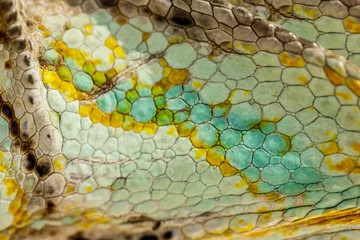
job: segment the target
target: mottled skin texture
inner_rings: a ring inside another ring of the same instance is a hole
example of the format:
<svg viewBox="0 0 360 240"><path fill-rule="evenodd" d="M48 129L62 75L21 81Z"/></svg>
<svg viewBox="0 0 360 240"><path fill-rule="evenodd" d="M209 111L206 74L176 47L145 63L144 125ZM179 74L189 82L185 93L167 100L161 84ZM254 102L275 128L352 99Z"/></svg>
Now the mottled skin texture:
<svg viewBox="0 0 360 240"><path fill-rule="evenodd" d="M30 0L0 0L0 239L357 239L359 235L360 158L360 67L360 2L356 0L329 1L297 0L292 1L152 0Z"/></svg>

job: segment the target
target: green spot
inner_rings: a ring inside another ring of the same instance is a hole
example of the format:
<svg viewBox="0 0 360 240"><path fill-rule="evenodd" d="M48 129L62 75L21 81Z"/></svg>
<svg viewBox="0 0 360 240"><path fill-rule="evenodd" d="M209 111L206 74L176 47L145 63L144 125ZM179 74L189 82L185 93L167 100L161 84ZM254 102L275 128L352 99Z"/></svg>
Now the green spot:
<svg viewBox="0 0 360 240"><path fill-rule="evenodd" d="M86 61L84 66L83 69L84 71L90 75L93 75L96 71L95 67L91 61Z"/></svg>
<svg viewBox="0 0 360 240"><path fill-rule="evenodd" d="M213 113L214 117L218 117L226 115L230 109L231 105L225 104L220 104L213 107Z"/></svg>
<svg viewBox="0 0 360 240"><path fill-rule="evenodd" d="M182 94L182 97L185 102L189 105L193 105L197 103L199 99L198 96L199 95L195 92L186 92Z"/></svg>
<svg viewBox="0 0 360 240"><path fill-rule="evenodd" d="M290 177L290 175L287 169L286 169L280 164L273 164L275 165L269 164L271 165L266 166L262 172L261 179L273 185L278 185L287 183Z"/></svg>
<svg viewBox="0 0 360 240"><path fill-rule="evenodd" d="M134 101L132 105L131 114L136 121L141 122L147 122L149 121L155 116L156 112L156 108L152 98L148 97L143 97L145 98L140 98Z"/></svg>
<svg viewBox="0 0 360 240"><path fill-rule="evenodd" d="M323 182L324 187L326 191L331 192L341 192L353 186L353 184L348 177L349 176L340 176L336 177L333 177L324 179Z"/></svg>
<svg viewBox="0 0 360 240"><path fill-rule="evenodd" d="M305 189L303 185L296 183L288 183L284 185L282 185L279 189L279 191L283 194L288 196L291 195L297 195L304 191Z"/></svg>
<svg viewBox="0 0 360 240"><path fill-rule="evenodd" d="M257 193L265 193L272 192L274 190L274 186L271 185L267 183L260 180L258 182L254 183L251 185L250 186L251 191Z"/></svg>
<svg viewBox="0 0 360 240"><path fill-rule="evenodd" d="M119 101L118 101L117 105L117 109L120 113L125 114L129 113L131 108L131 104L128 100L124 99Z"/></svg>
<svg viewBox="0 0 360 240"><path fill-rule="evenodd" d="M116 86L116 88L125 92L126 92L134 88L134 83L131 77L125 79L121 79L121 80Z"/></svg>
<svg viewBox="0 0 360 240"><path fill-rule="evenodd" d="M260 173L258 169L254 167L251 166L241 172L241 176L246 180L252 182L253 182L257 181L260 177Z"/></svg>
<svg viewBox="0 0 360 240"><path fill-rule="evenodd" d="M8 135L9 127L8 129L8 124L4 118L0 117L0 142L2 142Z"/></svg>
<svg viewBox="0 0 360 240"><path fill-rule="evenodd" d="M181 95L182 91L182 87L181 85L177 85L172 87L166 92L165 97L169 99L174 98L175 98Z"/></svg>
<svg viewBox="0 0 360 240"><path fill-rule="evenodd" d="M109 92L100 96L96 99L96 102L100 110L105 113L110 113L115 110L116 106L116 100L115 95L113 92Z"/></svg>
<svg viewBox="0 0 360 240"><path fill-rule="evenodd" d="M61 55L56 51L56 50L52 49L45 52L45 59L52 65L58 66L57 65L59 64Z"/></svg>
<svg viewBox="0 0 360 240"><path fill-rule="evenodd" d="M83 72L79 72L74 76L73 83L77 89L83 92L89 92L92 90L93 86L93 82L90 76L87 74Z"/></svg>
<svg viewBox="0 0 360 240"><path fill-rule="evenodd" d="M98 25L104 25L108 23L112 20L112 16L106 11L104 9L100 9L98 10L92 14L91 15L91 20L93 24Z"/></svg>
<svg viewBox="0 0 360 240"><path fill-rule="evenodd" d="M279 156L271 156L270 160L270 164L280 164L281 162L281 157Z"/></svg>
<svg viewBox="0 0 360 240"><path fill-rule="evenodd" d="M182 111L175 113L174 118L174 123L177 124L181 123L188 119L189 115L190 114L186 111Z"/></svg>
<svg viewBox="0 0 360 240"><path fill-rule="evenodd" d="M197 56L196 52L190 44L186 43L181 43L183 44L176 44L169 47L165 53L165 58L168 63L171 67L180 69L183 68L187 68L195 61Z"/></svg>
<svg viewBox="0 0 360 240"><path fill-rule="evenodd" d="M168 101L167 102L167 108L172 111L179 111L187 107L186 103L183 100L179 99L175 98L177 99L171 99Z"/></svg>
<svg viewBox="0 0 360 240"><path fill-rule="evenodd" d="M60 78L61 79L64 81L70 82L72 80L72 76L71 72L69 68L65 66L60 66L57 71Z"/></svg>
<svg viewBox="0 0 360 240"><path fill-rule="evenodd" d="M321 178L319 173L314 168L310 168L302 167L298 169L292 174L292 176L295 181L296 182L304 184L315 183L319 181L320 179Z"/></svg>
<svg viewBox="0 0 360 240"><path fill-rule="evenodd" d="M260 105L256 104L254 104L250 105L250 104L246 102L247 103L236 104L238 105L233 105L228 115L228 119L230 126L231 126L236 129L241 130L247 130L253 127L261 121L261 117L262 117Z"/></svg>
<svg viewBox="0 0 360 240"><path fill-rule="evenodd" d="M309 148L301 153L301 162L304 166L311 167L319 167L321 163L324 156L317 148Z"/></svg>
<svg viewBox="0 0 360 240"><path fill-rule="evenodd" d="M194 146L200 148L209 148L213 146L214 146L218 139L218 135L216 130L212 125L208 124L202 124L197 126L191 134L191 140Z"/></svg>
<svg viewBox="0 0 360 240"><path fill-rule="evenodd" d="M272 122L261 122L259 126L261 131L265 134L269 134L275 132L276 130L276 124Z"/></svg>
<svg viewBox="0 0 360 240"><path fill-rule="evenodd" d="M130 90L132 91L128 91L126 94L126 98L132 103L139 98L139 96L137 92L135 91L137 90Z"/></svg>
<svg viewBox="0 0 360 240"><path fill-rule="evenodd" d="M117 100L121 100L125 98L125 93L122 91L116 90L112 91L114 92L116 99Z"/></svg>
<svg viewBox="0 0 360 240"><path fill-rule="evenodd" d="M253 129L249 131L244 135L243 140L245 145L251 148L259 148L262 144L265 138L264 134L259 130L257 129Z"/></svg>
<svg viewBox="0 0 360 240"><path fill-rule="evenodd" d="M165 107L165 100L164 96L158 96L154 98L155 106L156 104L157 109L161 109Z"/></svg>
<svg viewBox="0 0 360 240"><path fill-rule="evenodd" d="M264 149L268 151L270 153L274 155L282 155L286 153L290 148L290 140L284 135L278 133L274 133L267 136L264 143Z"/></svg>
<svg viewBox="0 0 360 240"><path fill-rule="evenodd" d="M101 72L96 72L96 73L92 75L92 77L94 81L95 85L100 86L106 82L106 78L105 73Z"/></svg>
<svg viewBox="0 0 360 240"><path fill-rule="evenodd" d="M161 126L166 125L167 125L171 124L173 116L173 114L168 110L163 110L159 111L156 117L157 123L157 125Z"/></svg>
<svg viewBox="0 0 360 240"><path fill-rule="evenodd" d="M228 124L227 125L227 121L225 117L215 117L217 118L212 118L211 123L214 127L221 131L227 128Z"/></svg>
<svg viewBox="0 0 360 240"><path fill-rule="evenodd" d="M137 84L135 88L139 95L139 96L144 97L150 97L151 95L151 90L148 86L144 85Z"/></svg>
<svg viewBox="0 0 360 240"><path fill-rule="evenodd" d="M287 152L282 158L282 164L288 169L292 170L298 168L300 165L300 158L298 153L294 152Z"/></svg>
<svg viewBox="0 0 360 240"><path fill-rule="evenodd" d="M222 146L227 149L232 147L240 143L241 139L242 139L242 135L239 131L231 129L226 129L228 130L223 131L220 137L220 141Z"/></svg>
<svg viewBox="0 0 360 240"><path fill-rule="evenodd" d="M228 161L231 165L239 170L241 170L247 167L248 167L251 162L252 158L252 153L250 149L244 146L235 146L227 151L226 154L226 161Z"/></svg>
<svg viewBox="0 0 360 240"><path fill-rule="evenodd" d="M264 167L268 164L270 159L270 155L265 151L263 149L259 149L254 152L254 157L253 164L257 167Z"/></svg>
<svg viewBox="0 0 360 240"><path fill-rule="evenodd" d="M204 123L211 119L211 110L209 106L204 104L197 104L191 109L190 118L194 123Z"/></svg>

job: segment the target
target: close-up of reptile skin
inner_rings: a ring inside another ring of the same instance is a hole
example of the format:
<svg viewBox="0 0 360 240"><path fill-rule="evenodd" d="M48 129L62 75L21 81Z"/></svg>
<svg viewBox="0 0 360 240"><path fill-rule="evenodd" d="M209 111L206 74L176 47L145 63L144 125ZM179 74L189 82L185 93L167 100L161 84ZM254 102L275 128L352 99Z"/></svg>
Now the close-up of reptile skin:
<svg viewBox="0 0 360 240"><path fill-rule="evenodd" d="M294 240L360 240L360 0L0 0L0 240L183 240L187 239Z"/></svg>

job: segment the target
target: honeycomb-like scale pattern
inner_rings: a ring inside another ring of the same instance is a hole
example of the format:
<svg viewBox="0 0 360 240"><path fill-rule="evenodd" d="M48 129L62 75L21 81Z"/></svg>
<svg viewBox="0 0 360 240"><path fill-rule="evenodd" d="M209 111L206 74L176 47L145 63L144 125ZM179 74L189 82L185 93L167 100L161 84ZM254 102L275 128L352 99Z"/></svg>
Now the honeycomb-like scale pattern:
<svg viewBox="0 0 360 240"><path fill-rule="evenodd" d="M143 239L208 239L212 238L271 239L304 238L314 235L311 239L356 239L359 227L360 165L358 161L360 154L360 68L351 62L358 63L360 22L357 1L289 1L269 1L272 7L236 2L218 4L200 0L78 1L44 1L40 2L0 0L0 11L3 15L4 35L0 40L0 220L1 239L29 237L35 239L52 236L56 239L120 239L127 236ZM273 19L281 27L266 20Z"/></svg>

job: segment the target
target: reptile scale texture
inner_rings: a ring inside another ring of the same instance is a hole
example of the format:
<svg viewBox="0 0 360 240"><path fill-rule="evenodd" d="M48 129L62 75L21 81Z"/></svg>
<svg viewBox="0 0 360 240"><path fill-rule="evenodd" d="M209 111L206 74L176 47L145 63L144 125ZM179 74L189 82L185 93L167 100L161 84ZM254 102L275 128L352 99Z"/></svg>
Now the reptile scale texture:
<svg viewBox="0 0 360 240"><path fill-rule="evenodd" d="M280 239L339 240L360 240L360 0L53 0L0 0L0 240L158 240L205 239L276 240Z"/></svg>

